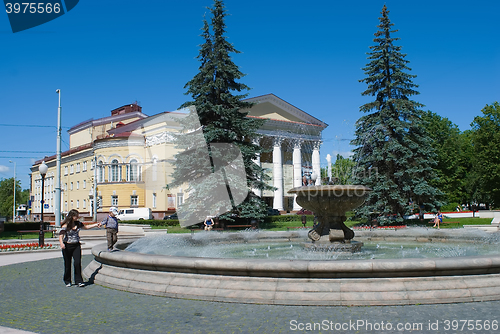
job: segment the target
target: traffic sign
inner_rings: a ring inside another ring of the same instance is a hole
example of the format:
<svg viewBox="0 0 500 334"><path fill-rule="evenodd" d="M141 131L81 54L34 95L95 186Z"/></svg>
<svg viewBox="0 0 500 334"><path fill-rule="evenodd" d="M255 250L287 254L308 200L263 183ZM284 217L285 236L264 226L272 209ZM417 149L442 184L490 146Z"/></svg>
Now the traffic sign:
<svg viewBox="0 0 500 334"><path fill-rule="evenodd" d="M44 209L49 209L49 204L44 204Z"/></svg>

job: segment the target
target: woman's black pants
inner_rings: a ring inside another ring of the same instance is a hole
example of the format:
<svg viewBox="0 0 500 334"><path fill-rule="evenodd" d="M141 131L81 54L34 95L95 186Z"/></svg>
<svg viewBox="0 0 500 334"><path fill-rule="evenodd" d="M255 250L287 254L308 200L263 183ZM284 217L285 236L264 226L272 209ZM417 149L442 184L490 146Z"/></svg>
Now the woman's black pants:
<svg viewBox="0 0 500 334"><path fill-rule="evenodd" d="M82 255L80 243L64 243L66 248L62 250L64 261L64 275L63 279L66 284L71 283L71 263L73 258L74 270L74 278L75 284L83 283L82 274L81 263L81 259Z"/></svg>

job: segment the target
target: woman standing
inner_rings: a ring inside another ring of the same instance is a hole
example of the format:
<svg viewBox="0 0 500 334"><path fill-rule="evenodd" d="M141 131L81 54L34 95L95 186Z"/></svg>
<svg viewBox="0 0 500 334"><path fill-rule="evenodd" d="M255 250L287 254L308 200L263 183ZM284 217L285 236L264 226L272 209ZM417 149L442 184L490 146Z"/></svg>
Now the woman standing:
<svg viewBox="0 0 500 334"><path fill-rule="evenodd" d="M82 256L79 233L81 229L90 229L98 226L98 223L90 225L85 225L78 220L79 214L78 210L72 209L63 221L59 235L59 240L62 251L64 262L64 273L63 280L67 287L71 287L71 262L73 258L74 270L74 277L75 285L81 287L85 286L81 273L82 272L81 265L81 258Z"/></svg>

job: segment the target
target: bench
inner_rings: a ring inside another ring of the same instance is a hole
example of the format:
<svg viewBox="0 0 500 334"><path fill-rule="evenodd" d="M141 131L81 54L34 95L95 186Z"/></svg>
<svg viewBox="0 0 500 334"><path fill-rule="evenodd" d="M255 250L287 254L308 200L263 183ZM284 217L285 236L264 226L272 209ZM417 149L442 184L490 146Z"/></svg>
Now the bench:
<svg viewBox="0 0 500 334"><path fill-rule="evenodd" d="M287 227L287 231L289 231L291 229L312 229L312 226L298 226L296 227Z"/></svg>
<svg viewBox="0 0 500 334"><path fill-rule="evenodd" d="M252 225L226 225L227 228L248 228L252 227Z"/></svg>
<svg viewBox="0 0 500 334"><path fill-rule="evenodd" d="M19 237L22 241L22 235L25 234L39 234L40 230L18 230L17 232L19 236ZM57 231L53 229L49 229L51 230L43 230L44 233L52 233L52 238L54 238L54 233Z"/></svg>

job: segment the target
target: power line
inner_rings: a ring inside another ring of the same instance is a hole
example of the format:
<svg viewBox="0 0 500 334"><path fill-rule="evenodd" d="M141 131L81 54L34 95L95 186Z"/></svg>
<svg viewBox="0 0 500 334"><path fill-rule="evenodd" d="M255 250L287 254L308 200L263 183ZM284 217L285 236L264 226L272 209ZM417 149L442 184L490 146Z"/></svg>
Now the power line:
<svg viewBox="0 0 500 334"><path fill-rule="evenodd" d="M5 153L44 153L42 154L49 153L54 153L51 151L8 151L0 150L0 152Z"/></svg>
<svg viewBox="0 0 500 334"><path fill-rule="evenodd" d="M28 125L10 124L0 124L0 126L15 127L31 127L48 128L57 128L56 126L42 125ZM70 128L68 127L60 127L63 128Z"/></svg>
<svg viewBox="0 0 500 334"><path fill-rule="evenodd" d="M40 157L28 156L18 157L20 156L0 156L0 158L9 159L26 159L31 158L36 159L40 159Z"/></svg>

